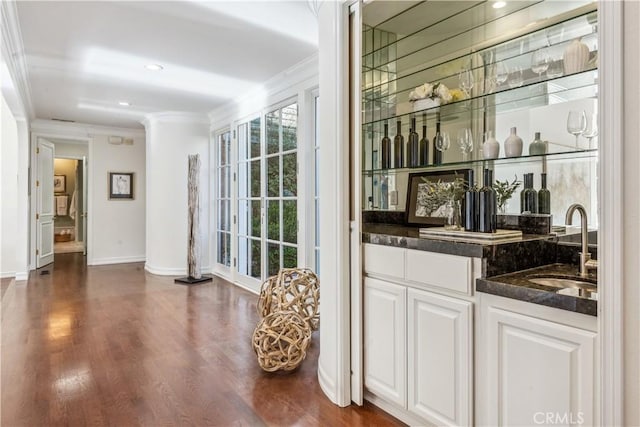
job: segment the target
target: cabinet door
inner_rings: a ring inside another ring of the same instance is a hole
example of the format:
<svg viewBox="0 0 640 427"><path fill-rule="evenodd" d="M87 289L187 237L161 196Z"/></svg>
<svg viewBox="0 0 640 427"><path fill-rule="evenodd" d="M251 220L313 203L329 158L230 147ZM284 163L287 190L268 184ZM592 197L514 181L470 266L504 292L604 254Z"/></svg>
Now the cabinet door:
<svg viewBox="0 0 640 427"><path fill-rule="evenodd" d="M487 359L488 393L487 424L497 426L534 425L575 425L593 425L596 420L594 416L594 391L596 372L595 358L597 334L593 332L492 307L487 307Z"/></svg>
<svg viewBox="0 0 640 427"><path fill-rule="evenodd" d="M369 278L365 278L364 283L364 357L365 385L367 389L377 395L406 408L406 288L383 281Z"/></svg>
<svg viewBox="0 0 640 427"><path fill-rule="evenodd" d="M408 409L418 415L437 425L472 425L472 348L472 303L427 292L408 289Z"/></svg>

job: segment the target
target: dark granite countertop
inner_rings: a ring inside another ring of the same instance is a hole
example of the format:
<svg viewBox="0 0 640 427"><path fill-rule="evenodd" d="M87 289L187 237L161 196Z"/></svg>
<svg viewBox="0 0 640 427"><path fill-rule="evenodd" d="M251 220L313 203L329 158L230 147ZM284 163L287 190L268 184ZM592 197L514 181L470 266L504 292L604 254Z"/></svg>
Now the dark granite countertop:
<svg viewBox="0 0 640 427"><path fill-rule="evenodd" d="M519 239L510 239L503 241L472 242L458 241L450 239L440 239L436 237L425 237L420 235L419 228L400 225L386 224L364 223L362 241L368 243L405 248L428 251L461 256L484 258L494 258L497 246L510 245L518 245L524 242L537 242L549 240L552 236L540 235L524 235Z"/></svg>
<svg viewBox="0 0 640 427"><path fill-rule="evenodd" d="M595 295L590 298L578 296L576 291L572 289L567 289L560 291L560 288L533 283L528 279L539 277L550 277L581 280L578 274L578 266L568 264L551 264L526 270L476 280L476 291L501 296L531 303L543 305L589 315L597 316L597 300ZM592 274L585 280L596 284L596 276Z"/></svg>

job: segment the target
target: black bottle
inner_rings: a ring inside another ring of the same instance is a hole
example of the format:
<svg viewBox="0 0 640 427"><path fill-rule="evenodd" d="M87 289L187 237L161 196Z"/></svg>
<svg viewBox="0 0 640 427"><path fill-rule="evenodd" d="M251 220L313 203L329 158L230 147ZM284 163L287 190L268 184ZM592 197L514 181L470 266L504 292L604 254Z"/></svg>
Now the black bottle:
<svg viewBox="0 0 640 427"><path fill-rule="evenodd" d="M529 213L534 214L538 213L537 203L538 201L538 196L536 191L533 187L533 173L524 174L524 188L521 192L521 213Z"/></svg>
<svg viewBox="0 0 640 427"><path fill-rule="evenodd" d="M464 196L464 225L465 231L478 231L478 192L474 184L474 173L471 168L469 171L469 180L467 189Z"/></svg>
<svg viewBox="0 0 640 427"><path fill-rule="evenodd" d="M488 233L492 233L496 231L497 227L497 219L496 215L497 211L497 204L495 191L492 186L493 182L493 175L491 170L485 168L484 173L484 185L478 192L478 231Z"/></svg>
<svg viewBox="0 0 640 427"><path fill-rule="evenodd" d="M426 114L423 114L422 138L419 142L419 166L425 166L429 164L429 141L427 138Z"/></svg>
<svg viewBox="0 0 640 427"><path fill-rule="evenodd" d="M399 119L397 122L397 133L394 139L394 145L393 149L394 157L394 163L393 168L402 168L404 165L404 138L401 134L401 122Z"/></svg>
<svg viewBox="0 0 640 427"><path fill-rule="evenodd" d="M416 118L412 118L410 132L407 141L407 167L419 167L419 136L416 130Z"/></svg>
<svg viewBox="0 0 640 427"><path fill-rule="evenodd" d="M439 119L436 123L436 133L433 139L433 163L434 165L438 165L442 164L442 152L438 150L437 151L436 145L437 141L440 136L440 122Z"/></svg>
<svg viewBox="0 0 640 427"><path fill-rule="evenodd" d="M386 122L384 125L384 136L381 142L381 169L391 169L391 141L388 135L388 125Z"/></svg>
<svg viewBox="0 0 640 427"><path fill-rule="evenodd" d="M543 214L550 214L550 192L547 188L547 174L542 172L541 177L541 188L538 194L538 213Z"/></svg>

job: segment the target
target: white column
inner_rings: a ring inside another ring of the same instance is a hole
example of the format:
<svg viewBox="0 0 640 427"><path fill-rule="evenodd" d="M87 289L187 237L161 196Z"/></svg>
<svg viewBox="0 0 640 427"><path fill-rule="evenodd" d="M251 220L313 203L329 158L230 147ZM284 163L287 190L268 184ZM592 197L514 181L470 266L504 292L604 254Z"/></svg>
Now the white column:
<svg viewBox="0 0 640 427"><path fill-rule="evenodd" d="M187 271L187 260L188 204L187 200L188 162L188 154L200 154L202 164L200 176L201 218L201 241L202 273L211 272L209 241L209 207L210 189L209 144L209 122L206 116L186 113L156 113L148 115L144 123L146 130L146 173L147 193L146 216L146 270L153 274L164 275L185 275Z"/></svg>
<svg viewBox="0 0 640 427"><path fill-rule="evenodd" d="M320 227L322 236L320 250L321 305L320 352L318 364L318 378L322 389L329 399L337 405L345 406L350 404L350 379L349 258L349 185L348 162L349 158L348 87L348 23L344 4L340 2L323 2L319 12L319 86L320 92L319 115L320 163Z"/></svg>
<svg viewBox="0 0 640 427"><path fill-rule="evenodd" d="M26 119L22 118L16 119L17 131L18 153L17 165L18 169L17 206L17 225L16 248L16 280L19 281L27 280L29 271L29 253L30 249L29 240L29 229L30 225L28 177L29 169L29 125Z"/></svg>

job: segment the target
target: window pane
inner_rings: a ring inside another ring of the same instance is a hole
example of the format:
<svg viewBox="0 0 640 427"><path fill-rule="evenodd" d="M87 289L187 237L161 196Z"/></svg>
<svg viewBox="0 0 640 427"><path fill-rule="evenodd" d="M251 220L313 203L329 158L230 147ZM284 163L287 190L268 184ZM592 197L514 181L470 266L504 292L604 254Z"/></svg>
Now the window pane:
<svg viewBox="0 0 640 427"><path fill-rule="evenodd" d="M261 237L261 220L260 222L261 216L261 200L251 200L251 236L256 237Z"/></svg>
<svg viewBox="0 0 640 427"><path fill-rule="evenodd" d="M283 140L283 146L282 150L285 151L295 149L297 145L297 112L298 114L297 104L293 104L283 108L282 111L282 118Z"/></svg>
<svg viewBox="0 0 640 427"><path fill-rule="evenodd" d="M251 156L253 158L259 157L261 153L260 148L260 118L256 118L250 122L250 126Z"/></svg>
<svg viewBox="0 0 640 427"><path fill-rule="evenodd" d="M291 243L297 243L297 201L293 200L283 200L283 241Z"/></svg>
<svg viewBox="0 0 640 427"><path fill-rule="evenodd" d="M222 165L226 165L230 164L230 160L231 138L231 134L230 132L226 132L223 136L223 146Z"/></svg>
<svg viewBox="0 0 640 427"><path fill-rule="evenodd" d="M320 251L321 250L317 249L315 251L315 271L314 271L319 277L320 263Z"/></svg>
<svg viewBox="0 0 640 427"><path fill-rule="evenodd" d="M268 239L273 240L280 241L280 200L268 200L268 221L267 225L268 229Z"/></svg>
<svg viewBox="0 0 640 427"><path fill-rule="evenodd" d="M225 178L225 197L230 199L231 195L231 166L227 166L224 168Z"/></svg>
<svg viewBox="0 0 640 427"><path fill-rule="evenodd" d="M280 268L280 244L268 243L268 276L276 275Z"/></svg>
<svg viewBox="0 0 640 427"><path fill-rule="evenodd" d="M250 258L249 247L248 243L249 243L248 239L244 238L238 238L238 270L240 274L247 275L249 274L249 268Z"/></svg>
<svg viewBox="0 0 640 427"><path fill-rule="evenodd" d="M230 234L221 232L217 232L218 247L217 262L224 265L229 266L230 264Z"/></svg>
<svg viewBox="0 0 640 427"><path fill-rule="evenodd" d="M238 200L238 211L237 215L238 221L238 233L245 236L248 235L248 217L249 213L248 208L248 200Z"/></svg>
<svg viewBox="0 0 640 427"><path fill-rule="evenodd" d="M247 123L238 126L238 160L246 160L248 155L247 147L248 143L247 138Z"/></svg>
<svg viewBox="0 0 640 427"><path fill-rule="evenodd" d="M251 162L251 184L250 182L251 190L251 197L261 197L260 190L260 182L261 178L260 171L261 171L260 160L255 160Z"/></svg>
<svg viewBox="0 0 640 427"><path fill-rule="evenodd" d="M228 170L226 167L218 170L218 184L217 182L218 197L223 198L229 197L227 190L228 185L227 182L227 176Z"/></svg>
<svg viewBox="0 0 640 427"><path fill-rule="evenodd" d="M279 156L275 156L267 159L267 197L278 197L280 193L279 176Z"/></svg>
<svg viewBox="0 0 640 427"><path fill-rule="evenodd" d="M279 152L280 146L279 142L280 140L280 129L279 118L280 114L279 109L275 111L267 114L266 117L266 134L267 150L267 154L271 154Z"/></svg>
<svg viewBox="0 0 640 427"><path fill-rule="evenodd" d="M259 240L255 240L251 239L251 276L258 279L261 279L261 270L260 245L261 245Z"/></svg>
<svg viewBox="0 0 640 427"><path fill-rule="evenodd" d="M220 200L218 203L219 208L218 211L218 230L225 231L230 231L229 210L229 200Z"/></svg>
<svg viewBox="0 0 640 427"><path fill-rule="evenodd" d="M283 268L293 268L297 267L297 247L283 246Z"/></svg>
<svg viewBox="0 0 640 427"><path fill-rule="evenodd" d="M315 196L319 198L319 187L320 183L319 176L320 172L319 163L319 150L315 150Z"/></svg>
<svg viewBox="0 0 640 427"><path fill-rule="evenodd" d="M297 194L297 153L291 153L283 156L283 197L295 197Z"/></svg>
<svg viewBox="0 0 640 427"><path fill-rule="evenodd" d="M249 185L250 181L249 170L249 163L238 163L238 198L245 198L249 197Z"/></svg>

